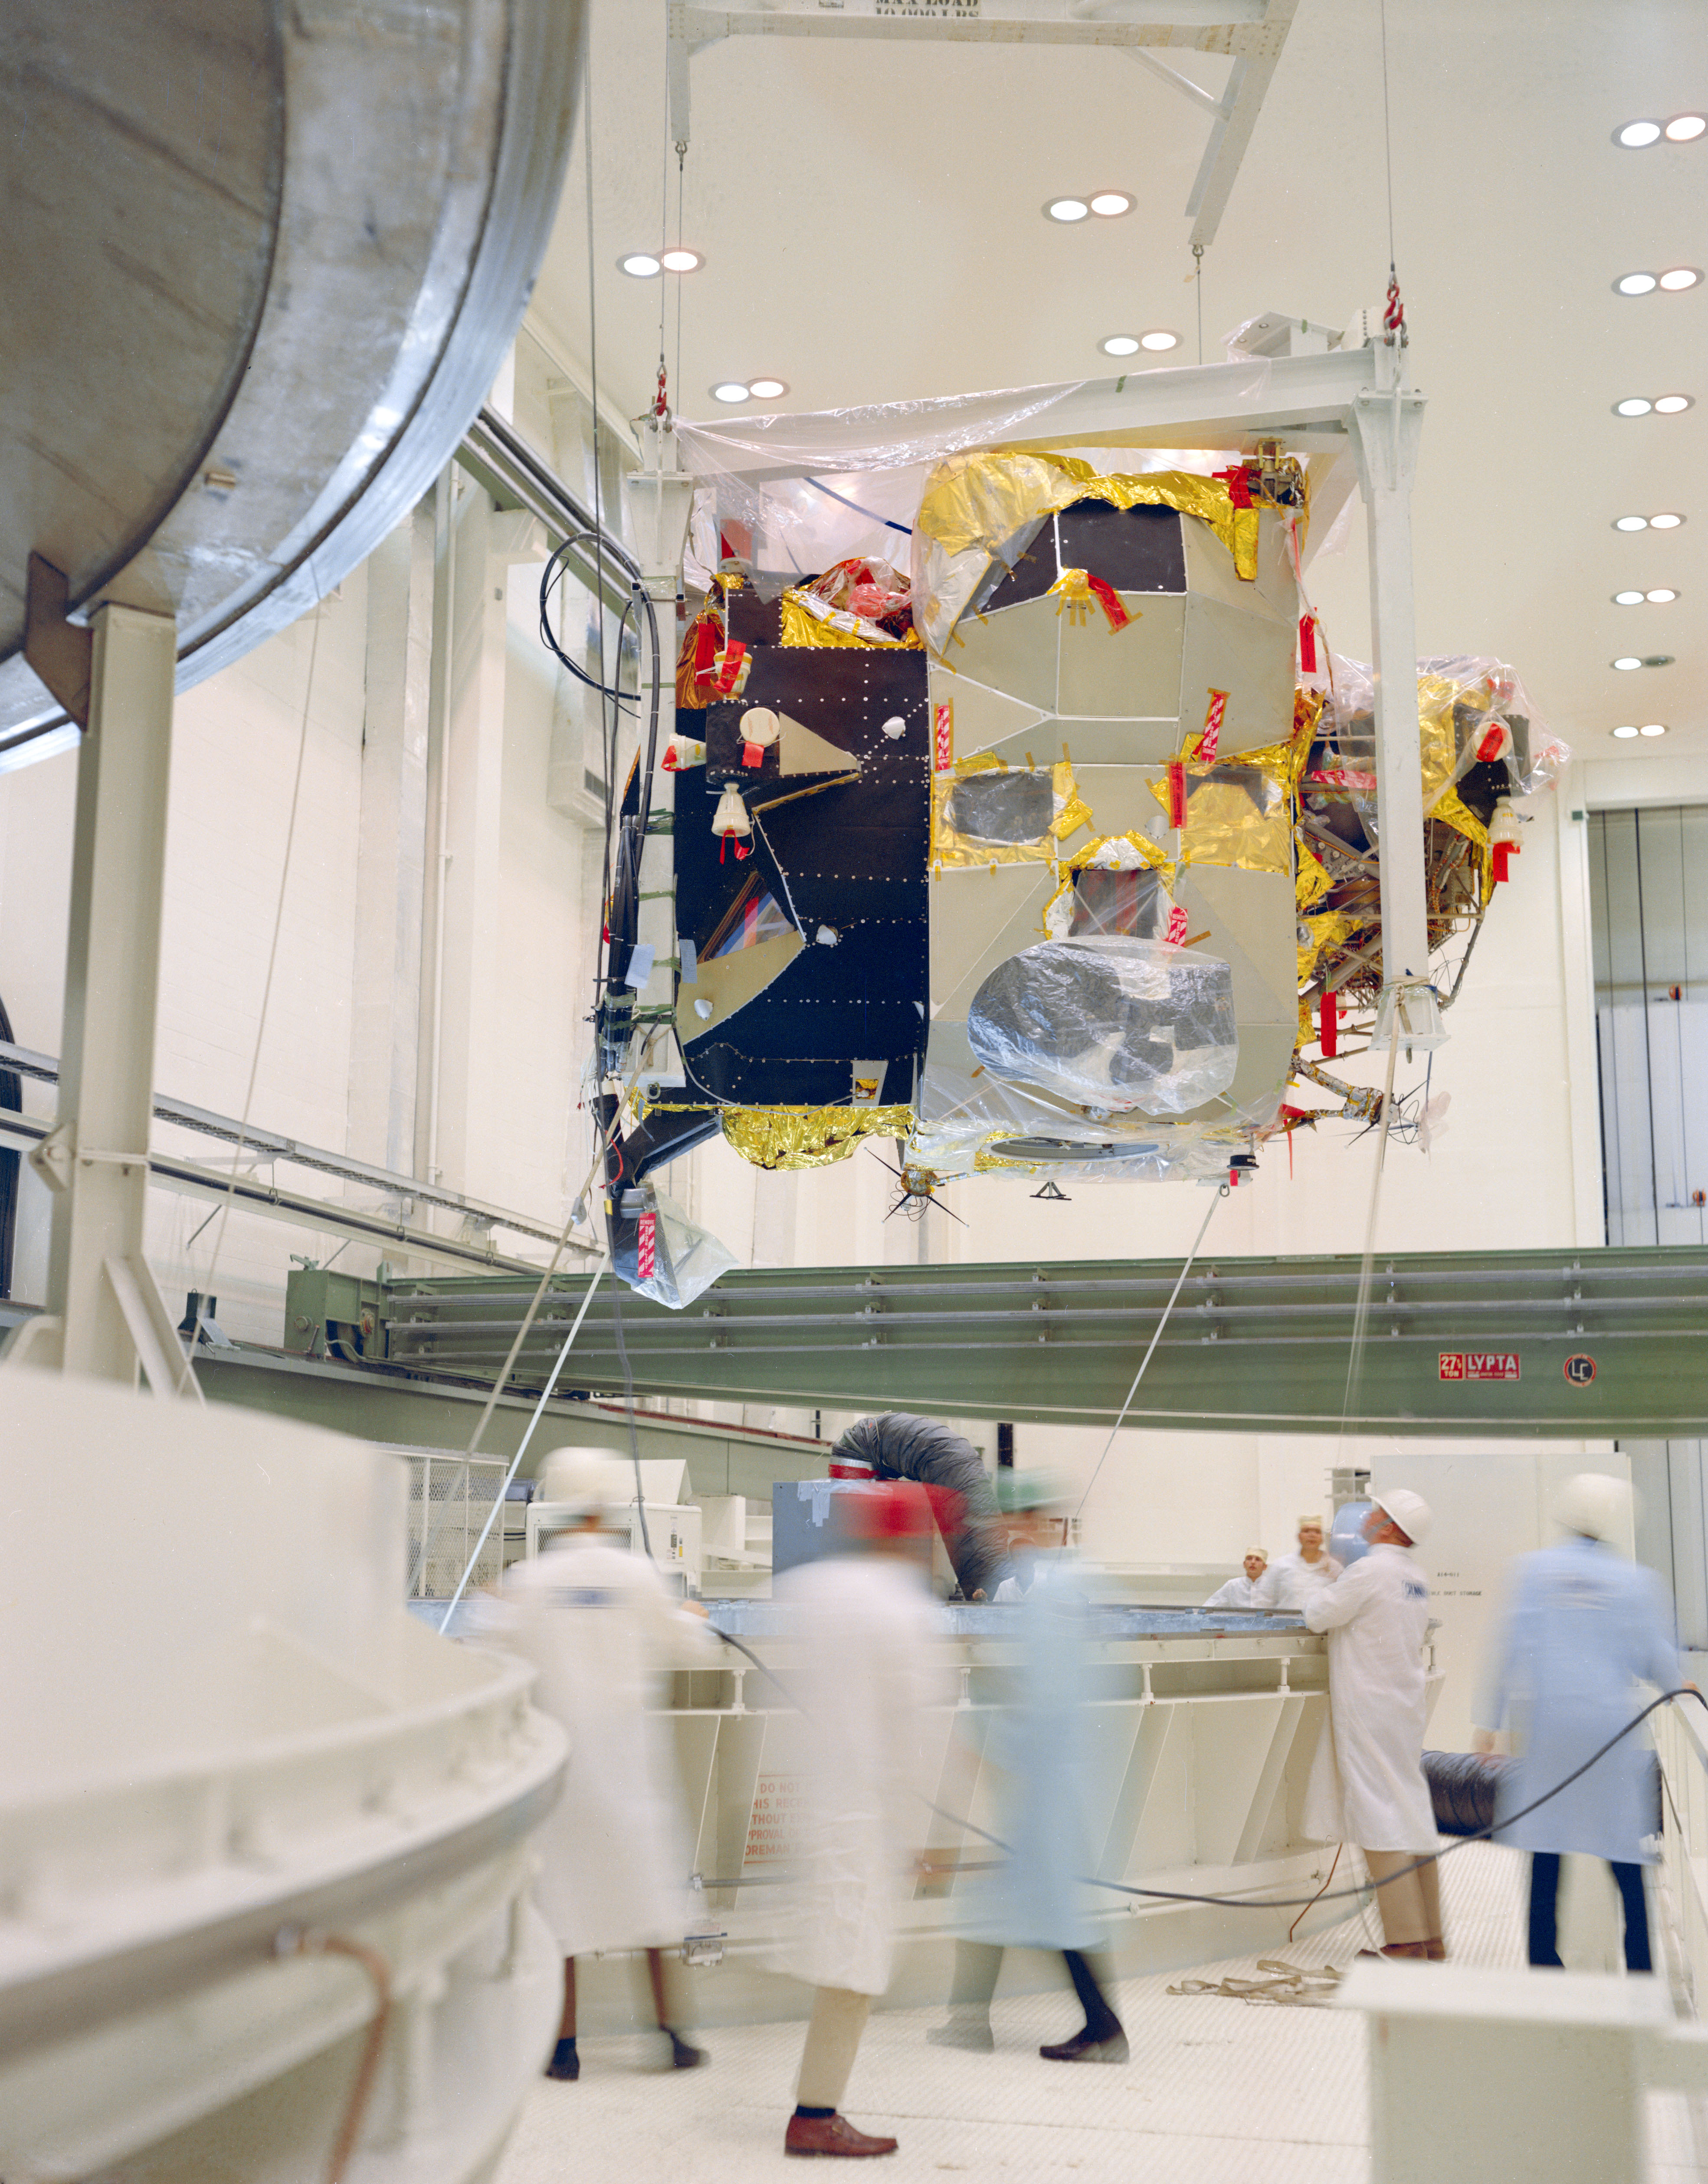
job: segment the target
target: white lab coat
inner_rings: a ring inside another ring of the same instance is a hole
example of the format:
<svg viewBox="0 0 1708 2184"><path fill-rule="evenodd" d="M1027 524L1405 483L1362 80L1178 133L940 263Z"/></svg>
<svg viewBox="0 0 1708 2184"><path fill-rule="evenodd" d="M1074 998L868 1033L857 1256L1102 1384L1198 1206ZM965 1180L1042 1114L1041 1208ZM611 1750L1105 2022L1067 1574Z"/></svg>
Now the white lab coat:
<svg viewBox="0 0 1708 2184"><path fill-rule="evenodd" d="M1270 1567L1259 1582L1260 1598L1256 1604L1266 1608L1302 1613L1306 1600L1338 1580L1345 1567L1335 1557L1325 1552L1316 1563L1307 1563L1299 1552L1282 1557Z"/></svg>
<svg viewBox="0 0 1708 2184"><path fill-rule="evenodd" d="M1600 1542L1578 1538L1521 1558L1513 1574L1502 1630L1475 1716L1488 1729L1514 1726L1521 1748L1515 1765L1503 1771L1497 1793L1496 1816L1520 1810L1583 1764L1641 1709L1638 1680L1661 1689L1677 1689L1682 1677L1665 1587L1655 1573L1632 1564ZM1581 1778L1526 1819L1501 1829L1497 1839L1524 1849L1589 1855L1619 1863L1652 1863L1657 1858L1655 1763L1646 1730L1634 1731Z"/></svg>
<svg viewBox="0 0 1708 2184"><path fill-rule="evenodd" d="M651 1561L587 1535L573 1535L507 1573L503 1598L486 1620L498 1643L530 1660L537 1672L533 1703L563 1724L569 1738L569 1757L563 1795L534 1839L542 1863L535 1889L538 1906L565 1958L598 1950L670 1946L681 1941L687 1922L690 1847L684 1840L679 1783L665 1724L647 1710L658 1703L657 1681L668 1669L720 1659L723 1648L705 1623L674 1603Z"/></svg>
<svg viewBox="0 0 1708 2184"><path fill-rule="evenodd" d="M1368 1850L1427 1855L1438 1847L1431 1796L1420 1764L1427 1718L1423 1648L1428 1619L1428 1590L1408 1550L1387 1543L1375 1546L1332 1585L1310 1591L1302 1609L1308 1628L1328 1635L1330 1722L1320 1741L1305 1792L1301 1830L1308 1840L1351 1842Z"/></svg>
<svg viewBox="0 0 1708 2184"><path fill-rule="evenodd" d="M1203 1604L1206 1609L1220 1608L1256 1612L1271 1604L1265 1591L1270 1574L1266 1569L1257 1580L1251 1580L1242 1573L1225 1583Z"/></svg>
<svg viewBox="0 0 1708 2184"><path fill-rule="evenodd" d="M775 1960L779 1968L806 1983L876 1996L890 1984L895 1926L912 1886L913 1858L928 1838L931 1815L919 1792L929 1792L923 1764L925 1711L942 1680L938 1618L921 1577L896 1557L867 1555L824 1559L790 1570L774 1586L774 1597L791 1607L801 1653L787 1680L801 1709L798 1879L779 1907L783 1937Z"/></svg>

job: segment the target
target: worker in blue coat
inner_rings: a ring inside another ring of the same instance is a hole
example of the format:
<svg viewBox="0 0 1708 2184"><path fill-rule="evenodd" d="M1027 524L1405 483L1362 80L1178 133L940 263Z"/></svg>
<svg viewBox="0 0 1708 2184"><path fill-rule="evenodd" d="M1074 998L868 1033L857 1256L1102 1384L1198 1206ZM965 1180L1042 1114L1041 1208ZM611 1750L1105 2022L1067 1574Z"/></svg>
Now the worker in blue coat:
<svg viewBox="0 0 1708 2184"><path fill-rule="evenodd" d="M1522 1557L1514 1572L1502 1629L1477 1708L1477 1750L1492 1752L1498 1730L1513 1728L1519 1756L1502 1774L1496 1801L1496 1839L1530 1851L1529 1963L1559 1968L1556 1913L1561 1856L1568 1853L1600 1857L1610 1863L1623 1902L1625 1957L1628 1970L1649 1972L1652 1963L1642 1867L1656 1861L1659 1824L1652 1750L1640 1730L1619 1743L1578 1780L1523 1818L1502 1825L1583 1764L1640 1710L1639 1681L1671 1691L1682 1684L1670 1603L1659 1576L1624 1559L1614 1543L1629 1527L1630 1488L1611 1477L1583 1474L1566 1484L1554 1510L1567 1536L1561 1544Z"/></svg>
<svg viewBox="0 0 1708 2184"><path fill-rule="evenodd" d="M1017 1655L1009 1704L991 1720L982 1754L998 1787L991 1831L1008 1847L1001 1854L975 1841L976 1858L1001 1857L996 1870L982 1874L965 1896L965 1937L958 1942L950 2018L926 2036L937 2043L988 2051L994 2045L989 2014L1004 1947L1028 1947L1061 1953L1086 2021L1067 2041L1043 2045L1041 2056L1053 2061L1124 2064L1129 2044L1104 1988L1109 1975L1092 1957L1102 1932L1086 1877L1093 1869L1088 1705L1090 1696L1089 1603L1063 1540L1068 1511L1064 1493L1045 1475L1004 1472L997 1485L1016 1574L998 1589L998 1604L1014 1606Z"/></svg>

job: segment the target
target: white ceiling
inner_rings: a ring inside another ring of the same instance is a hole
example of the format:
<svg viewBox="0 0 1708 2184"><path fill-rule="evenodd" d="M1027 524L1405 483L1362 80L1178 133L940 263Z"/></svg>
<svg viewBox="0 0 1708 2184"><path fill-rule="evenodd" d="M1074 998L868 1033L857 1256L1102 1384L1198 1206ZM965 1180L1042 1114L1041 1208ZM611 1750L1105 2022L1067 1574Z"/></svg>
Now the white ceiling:
<svg viewBox="0 0 1708 2184"><path fill-rule="evenodd" d="M1624 270L1708 262L1708 141L1626 153L1610 141L1619 122L1708 103L1708 19L1694 0L1388 0L1395 239L1416 385L1429 397L1414 515L1419 652L1494 652L1516 665L1544 717L1585 756L1707 756L1708 287L1623 299L1611 285ZM657 245L665 193L675 239L676 165L665 115L664 0L593 0L593 238L600 382L630 414L646 405L658 366L660 287L669 290L672 382L680 293L682 414L704 417L713 380L774 373L790 385L786 410L814 410L1109 374L1102 336L1167 326L1183 337L1166 363L1197 359L1186 202L1203 148L1208 117L1120 52L743 38L695 59L683 235L708 263L682 281L633 281L615 270L619 252ZM1218 361L1224 331L1271 307L1339 326L1353 306L1380 304L1388 262L1378 0L1303 0L1203 277L1205 358ZM584 370L589 351L585 144L581 140L532 311L550 343ZM1316 563L1313 591L1335 649L1368 656L1361 524L1344 555ZM1064 229L1041 216L1046 197L1101 187L1135 193L1132 214ZM1694 393L1684 416L1618 420L1611 405L1625 393ZM1667 508L1688 515L1680 532L1620 535L1612 519ZM1682 594L1672 606L1614 607L1615 590L1670 585ZM1613 744L1616 722L1666 721L1664 741ZM1227 63L1171 53L1168 59L1218 90ZM1616 654L1674 653L1670 669L1614 673Z"/></svg>

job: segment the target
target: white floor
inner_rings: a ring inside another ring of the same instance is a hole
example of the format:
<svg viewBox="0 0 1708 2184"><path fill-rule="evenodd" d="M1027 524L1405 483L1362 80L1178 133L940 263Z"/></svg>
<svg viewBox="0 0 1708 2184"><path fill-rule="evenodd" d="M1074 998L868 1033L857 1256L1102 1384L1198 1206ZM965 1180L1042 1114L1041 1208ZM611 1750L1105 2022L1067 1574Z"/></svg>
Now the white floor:
<svg viewBox="0 0 1708 2184"><path fill-rule="evenodd" d="M995 2054L976 2055L928 2046L923 2035L941 2010L881 2011L868 2025L844 2109L859 2128L897 2136L900 2151L873 2172L892 2184L954 2174L1101 2184L1366 2184L1367 2168L1363 2018L1333 2008L1260 2007L1219 1997L1169 1995L1179 1973L1123 1981L1116 2000L1132 2049L1127 2068L1046 2064L1037 2047L1075 2031L1080 2020L1069 1990L997 2001ZM720 2028L706 2036L711 2066L682 2074L659 2072L652 2040L631 2036L587 2041L577 2084L541 2083L529 2102L494 2184L565 2184L569 2178L614 2179L614 2184L723 2184L802 2173L781 2151L804 2028L794 2023ZM1492 1964L1522 1962L1518 1894L1523 1861L1514 1852L1470 1845L1444 1864L1449 1945L1460 1960ZM1650 2096L1651 2184L1701 2184L1690 2106L1679 2096ZM1285 1954L1300 1968L1345 1964L1368 1938L1355 1921L1301 1940ZM1256 1976L1255 1959L1199 1968L1195 1977Z"/></svg>

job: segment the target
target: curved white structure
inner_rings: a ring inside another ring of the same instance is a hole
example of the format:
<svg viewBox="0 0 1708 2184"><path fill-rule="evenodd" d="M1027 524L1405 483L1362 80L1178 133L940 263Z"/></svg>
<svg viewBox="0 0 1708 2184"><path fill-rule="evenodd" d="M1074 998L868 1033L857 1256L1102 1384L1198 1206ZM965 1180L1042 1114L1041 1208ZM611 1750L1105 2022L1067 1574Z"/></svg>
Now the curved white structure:
<svg viewBox="0 0 1708 2184"><path fill-rule="evenodd" d="M229 1410L206 1411L23 1368L1 1374L0 1730L8 1758L0 1792L0 2173L9 2180L92 2177L122 2159L126 2184L219 2174L266 2184L320 2178L350 2099L377 1995L359 1961L322 1950L328 1937L379 1953L392 1991L387 2037L347 2178L443 2184L487 2176L555 2031L560 1976L555 1953L528 1900L531 1831L555 1796L565 1756L561 1732L529 1707L526 1669L426 1633L403 1610L406 1476L403 1464L340 1437Z"/></svg>

